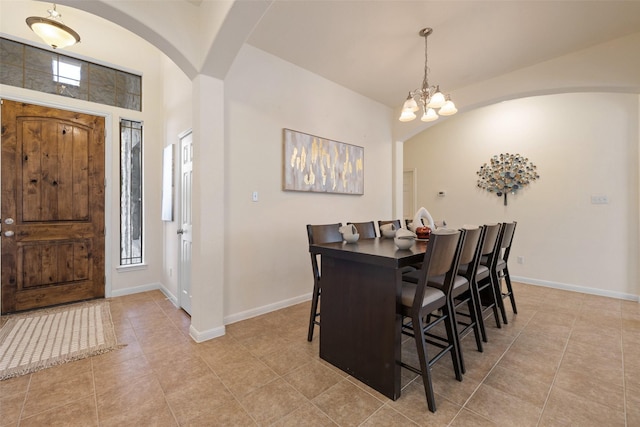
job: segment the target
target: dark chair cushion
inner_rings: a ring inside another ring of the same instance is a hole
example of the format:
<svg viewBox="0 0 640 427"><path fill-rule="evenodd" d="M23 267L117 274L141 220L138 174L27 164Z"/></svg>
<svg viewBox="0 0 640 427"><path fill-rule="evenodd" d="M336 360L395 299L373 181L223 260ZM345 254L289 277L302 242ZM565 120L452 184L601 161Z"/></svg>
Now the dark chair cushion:
<svg viewBox="0 0 640 427"><path fill-rule="evenodd" d="M444 304L445 294L437 288L427 287L425 290L422 307L427 308L434 305L434 309L442 307ZM416 291L417 284L403 281L402 286L401 301L402 305L408 308L412 307Z"/></svg>
<svg viewBox="0 0 640 427"><path fill-rule="evenodd" d="M478 281L478 282L483 279L489 277L489 270L487 266L483 265L479 265L476 272L476 281Z"/></svg>

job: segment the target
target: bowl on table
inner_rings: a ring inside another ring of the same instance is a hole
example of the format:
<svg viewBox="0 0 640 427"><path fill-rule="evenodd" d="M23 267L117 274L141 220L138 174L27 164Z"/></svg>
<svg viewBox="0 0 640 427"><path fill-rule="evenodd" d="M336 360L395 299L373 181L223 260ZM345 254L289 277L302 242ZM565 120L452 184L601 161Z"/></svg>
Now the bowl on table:
<svg viewBox="0 0 640 427"><path fill-rule="evenodd" d="M356 233L352 234L343 234L343 239L348 243L354 243L358 241L359 239L359 233Z"/></svg>
<svg viewBox="0 0 640 427"><path fill-rule="evenodd" d="M409 249L414 244L415 240L415 238L403 238L395 237L394 240L395 245L400 249L403 250Z"/></svg>
<svg viewBox="0 0 640 427"><path fill-rule="evenodd" d="M396 229L394 224L390 223L389 224L385 224L381 226L380 225L380 230L383 237L388 238L394 238L396 235Z"/></svg>
<svg viewBox="0 0 640 427"><path fill-rule="evenodd" d="M416 236L415 232L402 228L397 230L396 229L396 234L394 240L395 245L400 249L404 250L409 248L413 245L415 241Z"/></svg>

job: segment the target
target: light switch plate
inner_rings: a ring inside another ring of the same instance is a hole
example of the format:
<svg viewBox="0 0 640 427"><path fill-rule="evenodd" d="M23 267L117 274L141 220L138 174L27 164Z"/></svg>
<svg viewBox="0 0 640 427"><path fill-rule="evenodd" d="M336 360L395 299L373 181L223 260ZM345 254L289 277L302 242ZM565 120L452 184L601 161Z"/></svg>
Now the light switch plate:
<svg viewBox="0 0 640 427"><path fill-rule="evenodd" d="M591 204L608 204L608 197L605 195L591 195Z"/></svg>

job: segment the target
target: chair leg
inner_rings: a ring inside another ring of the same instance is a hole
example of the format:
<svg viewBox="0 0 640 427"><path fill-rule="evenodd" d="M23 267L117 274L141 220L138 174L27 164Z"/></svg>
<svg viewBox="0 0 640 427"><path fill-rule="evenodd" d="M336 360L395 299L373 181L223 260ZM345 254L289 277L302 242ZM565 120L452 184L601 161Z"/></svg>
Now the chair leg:
<svg viewBox="0 0 640 427"><path fill-rule="evenodd" d="M467 301L468 308L472 320L470 321L474 322L473 330L476 342L477 348L479 352L483 352L483 348L481 336L480 325L481 320L482 316L478 316L476 309L476 305L474 299L474 292L470 292L470 297Z"/></svg>
<svg viewBox="0 0 640 427"><path fill-rule="evenodd" d="M506 310L502 296L502 287L501 278L497 271L493 271L491 274L492 281L494 285L494 291L496 296L496 300L497 304L502 316L503 323L508 325L508 318L507 320Z"/></svg>
<svg viewBox="0 0 640 427"><path fill-rule="evenodd" d="M448 336L448 340L453 347L451 353L452 361L457 380L462 382L463 366L461 359L461 350L458 343L458 339L454 325L455 318L451 304L449 303L444 307L446 317L445 322L445 328Z"/></svg>
<svg viewBox="0 0 640 427"><path fill-rule="evenodd" d="M487 294L491 301L491 306L496 324L496 327L500 329L502 327L501 325L499 313L498 301L500 298L496 294L493 277L491 275L483 280L489 280L489 283L483 285L483 289L480 289L480 285L478 285L478 295L479 295L478 299L479 315L484 318L484 310L482 302L482 292ZM486 337L486 328L485 333L484 337ZM483 324L484 327L484 321Z"/></svg>
<svg viewBox="0 0 640 427"><path fill-rule="evenodd" d="M517 309L514 295L510 278L509 272L507 267L505 267L504 272L504 277L511 303L514 314L517 314Z"/></svg>
<svg viewBox="0 0 640 427"><path fill-rule="evenodd" d="M435 397L432 384L431 375L431 371L428 365L429 359L427 355L426 343L423 334L419 332L424 330L424 323L420 315L412 317L412 319L414 330L414 335L417 351L419 358L420 366L426 398L429 410L435 413L436 411L436 406Z"/></svg>
<svg viewBox="0 0 640 427"><path fill-rule="evenodd" d="M466 369L462 352L460 341L460 337L458 328L458 324L456 314L456 307L454 303L449 310L449 318L451 319L452 331L452 335L455 341L454 351L455 349L458 354L458 359L461 373L464 374L466 373ZM448 340L450 341L451 336Z"/></svg>
<svg viewBox="0 0 640 427"><path fill-rule="evenodd" d="M308 332L308 341L311 342L313 338L315 324L319 322L316 319L319 313L317 311L320 294L320 290L319 283L316 281L314 285L311 308Z"/></svg>
<svg viewBox="0 0 640 427"><path fill-rule="evenodd" d="M483 311L482 308L478 286L474 278L474 283L471 289L471 293L474 295L473 302L475 306L475 310L478 315L479 320L480 320L479 324L480 330L481 335L484 342L488 342L484 321Z"/></svg>

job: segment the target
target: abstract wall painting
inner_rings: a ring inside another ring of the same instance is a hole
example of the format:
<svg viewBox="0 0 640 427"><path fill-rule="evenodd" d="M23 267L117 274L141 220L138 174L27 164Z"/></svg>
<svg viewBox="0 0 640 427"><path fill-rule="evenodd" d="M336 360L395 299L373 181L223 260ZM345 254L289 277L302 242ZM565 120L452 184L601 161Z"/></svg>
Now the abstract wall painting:
<svg viewBox="0 0 640 427"><path fill-rule="evenodd" d="M364 148L284 128L284 165L283 190L296 191L331 193L358 195L364 194Z"/></svg>

